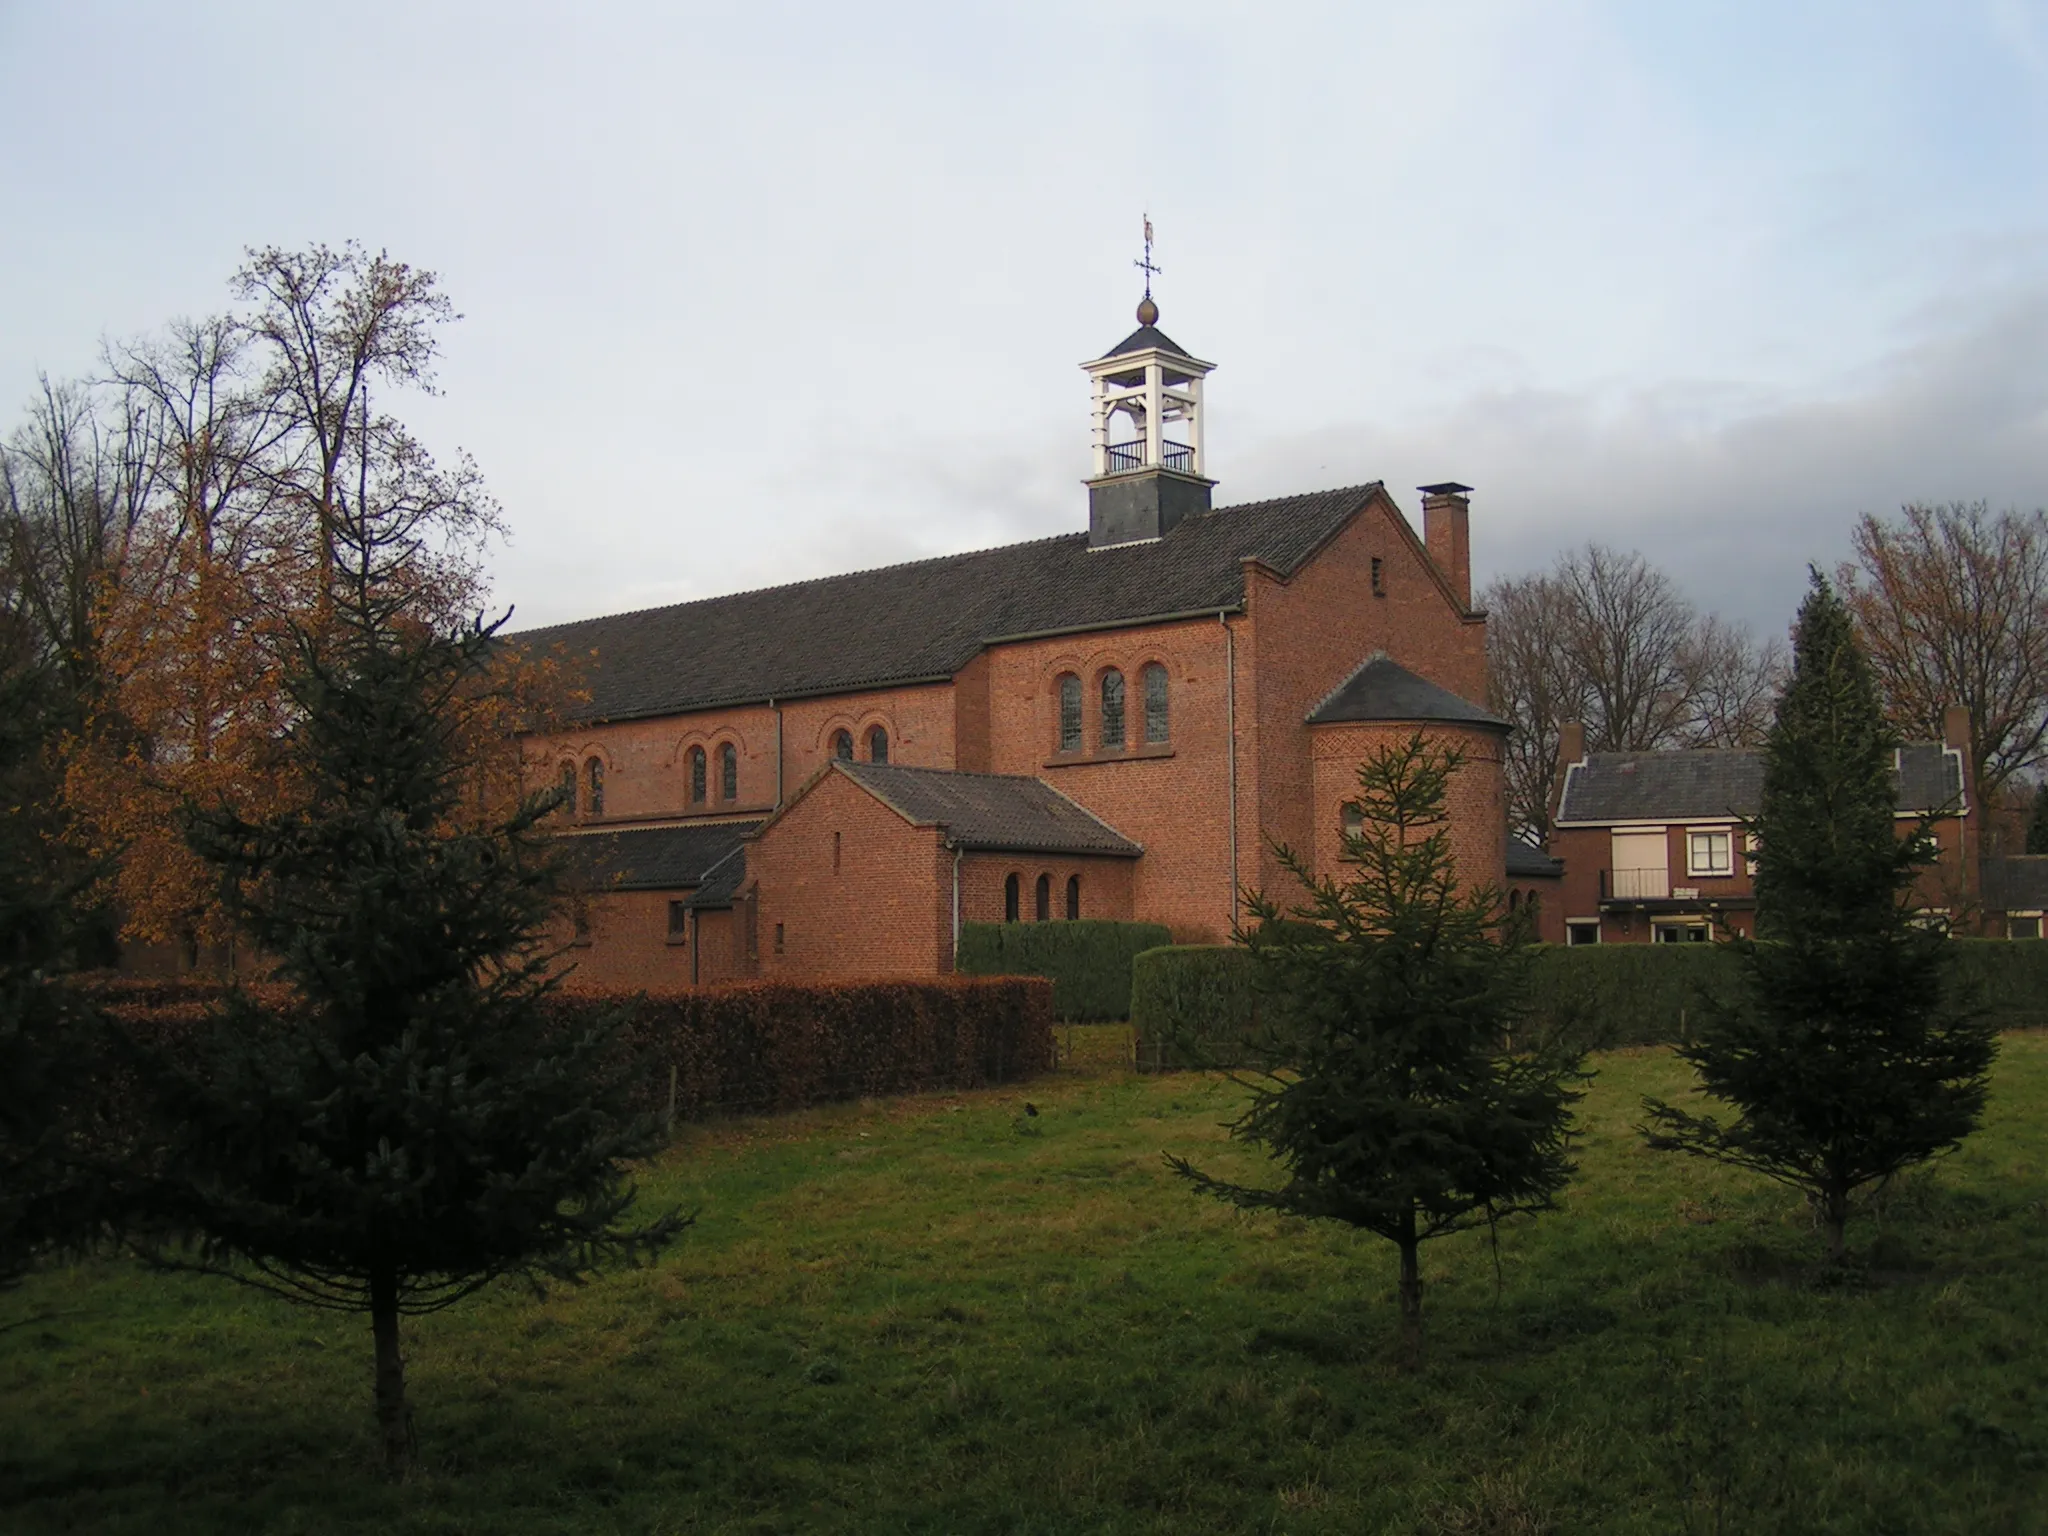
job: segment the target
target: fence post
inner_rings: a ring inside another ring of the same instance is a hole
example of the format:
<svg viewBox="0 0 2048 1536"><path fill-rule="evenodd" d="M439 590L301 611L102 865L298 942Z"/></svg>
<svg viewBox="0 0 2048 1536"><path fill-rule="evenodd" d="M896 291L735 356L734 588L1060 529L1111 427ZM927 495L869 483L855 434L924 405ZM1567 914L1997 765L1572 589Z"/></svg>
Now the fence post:
<svg viewBox="0 0 2048 1536"><path fill-rule="evenodd" d="M679 1073L678 1065L672 1061L670 1067L668 1100L665 1121L665 1130L671 1134L677 1116Z"/></svg>

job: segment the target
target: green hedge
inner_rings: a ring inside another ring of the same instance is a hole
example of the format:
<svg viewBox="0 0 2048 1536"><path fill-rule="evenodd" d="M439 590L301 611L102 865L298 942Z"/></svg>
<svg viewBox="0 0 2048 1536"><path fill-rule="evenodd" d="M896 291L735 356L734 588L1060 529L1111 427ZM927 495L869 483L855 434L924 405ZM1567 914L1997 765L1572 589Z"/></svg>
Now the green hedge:
<svg viewBox="0 0 2048 1536"><path fill-rule="evenodd" d="M1538 949L1531 972L1531 1009L1539 1023L1565 1029L1594 1048L1682 1043L1705 1011L1731 998L1737 982L1736 955L1724 945L1612 944ZM1231 946L1182 946L1148 951L1134 965L1132 1020L1141 1070L1238 1066L1246 1063L1245 1040L1273 1027L1271 1002L1256 996L1249 953ZM2048 1027L2048 942L1954 939L1956 977L2002 1029Z"/></svg>
<svg viewBox="0 0 2048 1536"><path fill-rule="evenodd" d="M1080 919L1072 922L964 923L955 967L961 974L980 976L1017 975L1043 976L1053 981L1053 1016L1069 1022L1122 1021L1130 1016L1133 960L1140 953L1172 942L1170 931L1161 924Z"/></svg>

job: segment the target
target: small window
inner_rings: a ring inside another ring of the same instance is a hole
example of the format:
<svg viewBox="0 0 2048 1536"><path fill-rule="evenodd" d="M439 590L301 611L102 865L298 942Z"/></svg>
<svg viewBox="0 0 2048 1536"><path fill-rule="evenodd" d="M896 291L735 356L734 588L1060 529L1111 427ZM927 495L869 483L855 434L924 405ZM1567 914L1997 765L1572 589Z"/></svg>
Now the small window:
<svg viewBox="0 0 2048 1536"><path fill-rule="evenodd" d="M1567 944L1573 946L1596 944L1600 942L1600 922L1597 918L1583 920L1568 920L1566 924Z"/></svg>
<svg viewBox="0 0 2048 1536"><path fill-rule="evenodd" d="M1169 740L1169 706L1167 669L1157 662L1146 665L1141 671L1144 717L1144 740L1149 745L1166 744Z"/></svg>
<svg viewBox="0 0 2048 1536"><path fill-rule="evenodd" d="M588 908L580 899L571 907L572 925L572 944L579 946L589 946L592 942L592 930Z"/></svg>
<svg viewBox="0 0 2048 1536"><path fill-rule="evenodd" d="M1732 873L1732 834L1727 831L1693 831L1688 834L1688 872L1696 876L1725 876Z"/></svg>
<svg viewBox="0 0 2048 1536"><path fill-rule="evenodd" d="M785 924L777 921L774 925L773 938L773 952L777 955L785 954Z"/></svg>
<svg viewBox="0 0 2048 1536"><path fill-rule="evenodd" d="M1063 753L1080 752L1083 748L1082 687L1080 677L1066 673L1058 679L1058 750Z"/></svg>
<svg viewBox="0 0 2048 1536"><path fill-rule="evenodd" d="M586 811L590 817L601 817L604 813L604 767L602 761L595 756L586 762Z"/></svg>
<svg viewBox="0 0 2048 1536"><path fill-rule="evenodd" d="M836 830L832 834L832 869L835 876L841 872L841 832Z"/></svg>
<svg viewBox="0 0 2048 1536"><path fill-rule="evenodd" d="M1370 582L1373 595L1382 597L1386 595L1384 580L1384 560L1376 556L1370 560Z"/></svg>
<svg viewBox="0 0 2048 1536"><path fill-rule="evenodd" d="M1035 887L1035 919L1040 922L1049 921L1051 916L1050 885L1049 875L1041 874L1037 879Z"/></svg>
<svg viewBox="0 0 2048 1536"><path fill-rule="evenodd" d="M558 809L567 815L574 815L577 805L577 777L575 765L571 762L564 761L560 766L559 775L559 788L561 799Z"/></svg>
<svg viewBox="0 0 2048 1536"><path fill-rule="evenodd" d="M689 908L686 901L677 899L667 902L668 938L671 943L681 944L687 942Z"/></svg>
<svg viewBox="0 0 2048 1536"><path fill-rule="evenodd" d="M1121 672L1113 668L1103 672L1100 683L1100 717L1099 746L1105 750L1119 750L1125 746L1125 685Z"/></svg>
<svg viewBox="0 0 2048 1536"><path fill-rule="evenodd" d="M885 729L878 725L870 728L867 734L868 761L878 764L887 764L889 760L889 738Z"/></svg>
<svg viewBox="0 0 2048 1536"><path fill-rule="evenodd" d="M731 802L738 798L738 757L735 745L729 742L722 745L719 752L720 762L720 798Z"/></svg>
<svg viewBox="0 0 2048 1536"><path fill-rule="evenodd" d="M1020 897L1021 883L1019 874L1011 873L1005 880L1005 921L1014 923L1020 920Z"/></svg>
<svg viewBox="0 0 2048 1536"><path fill-rule="evenodd" d="M692 747L689 753L690 800L692 804L703 804L707 797L707 764L706 753L702 747Z"/></svg>
<svg viewBox="0 0 2048 1536"><path fill-rule="evenodd" d="M2041 916L2013 916L2008 919L2008 938L2014 940L2038 940L2041 936Z"/></svg>
<svg viewBox="0 0 2048 1536"><path fill-rule="evenodd" d="M1652 938L1655 943L1670 944L1705 942L1710 935L1706 924L1684 923L1656 923L1652 929Z"/></svg>
<svg viewBox="0 0 2048 1536"><path fill-rule="evenodd" d="M850 731L841 729L834 733L831 743L832 756L839 761L853 761L855 754L853 737Z"/></svg>
<svg viewBox="0 0 2048 1536"><path fill-rule="evenodd" d="M1069 876L1066 886L1066 919L1071 922L1080 920L1081 915L1081 898L1080 883L1078 875Z"/></svg>
<svg viewBox="0 0 2048 1536"><path fill-rule="evenodd" d="M1508 899L1508 910L1511 915L1519 911L1521 900L1521 892L1511 888Z"/></svg>

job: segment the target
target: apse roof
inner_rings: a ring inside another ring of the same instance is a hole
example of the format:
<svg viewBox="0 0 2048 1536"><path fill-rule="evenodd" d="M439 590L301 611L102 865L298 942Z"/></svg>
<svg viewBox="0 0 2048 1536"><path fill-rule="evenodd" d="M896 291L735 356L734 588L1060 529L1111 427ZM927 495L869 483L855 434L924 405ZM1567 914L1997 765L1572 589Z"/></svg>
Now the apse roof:
<svg viewBox="0 0 2048 1536"><path fill-rule="evenodd" d="M1471 724L1506 730L1509 725L1483 709L1395 663L1382 651L1369 656L1306 717L1311 724L1381 721L1439 721Z"/></svg>
<svg viewBox="0 0 2048 1536"><path fill-rule="evenodd" d="M1107 627L1166 616L1234 608L1244 600L1244 560L1251 556L1289 576L1381 488L1375 483L1228 507L1186 519L1162 539L1091 550L1086 532L525 631L509 638L533 650L556 650L579 675L589 701L576 712L585 721L643 718L731 704L949 679L991 641L1053 631Z"/></svg>
<svg viewBox="0 0 2048 1536"><path fill-rule="evenodd" d="M839 762L836 767L915 824L941 826L949 844L970 850L1138 856L1143 848L1038 778L890 765Z"/></svg>

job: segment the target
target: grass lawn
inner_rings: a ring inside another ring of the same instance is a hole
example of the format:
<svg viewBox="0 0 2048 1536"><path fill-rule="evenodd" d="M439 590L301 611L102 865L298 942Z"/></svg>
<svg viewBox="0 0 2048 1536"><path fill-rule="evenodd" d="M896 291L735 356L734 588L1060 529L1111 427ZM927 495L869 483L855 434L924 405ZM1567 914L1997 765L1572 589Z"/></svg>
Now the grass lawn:
<svg viewBox="0 0 2048 1536"><path fill-rule="evenodd" d="M1816 1283L1820 1239L1797 1198L1757 1179L1645 1152L1630 1129L1641 1095L1679 1090L1683 1070L1660 1050L1608 1054L1586 1105L1581 1174L1560 1213L1500 1231L1499 1282L1484 1234L1425 1249L1431 1360L1419 1375L1394 1369L1393 1250L1345 1231L1243 1214L1193 1194L1162 1169L1162 1150L1250 1173L1253 1159L1219 1130L1240 1094L1219 1079L1129 1076L1108 1030L1076 1033L1062 1072L1021 1089L876 1103L687 1130L644 1182L648 1201L697 1208L701 1221L661 1265L539 1298L509 1287L413 1325L407 1339L423 1471L395 1489L377 1478L367 1321L305 1312L225 1283L98 1264L39 1276L0 1302L0 1529L12 1531L915 1532L2040 1532L2048 1519L2048 1036L2008 1037L1986 1130L1850 1228L1863 1262L1844 1284Z"/></svg>

